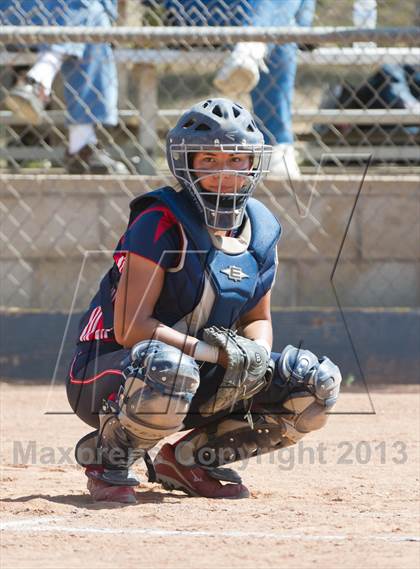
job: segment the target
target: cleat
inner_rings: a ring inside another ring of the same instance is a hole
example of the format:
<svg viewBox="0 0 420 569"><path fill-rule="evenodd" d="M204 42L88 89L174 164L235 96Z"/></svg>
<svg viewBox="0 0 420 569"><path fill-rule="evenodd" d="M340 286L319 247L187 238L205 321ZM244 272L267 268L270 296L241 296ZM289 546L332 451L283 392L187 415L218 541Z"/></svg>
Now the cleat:
<svg viewBox="0 0 420 569"><path fill-rule="evenodd" d="M4 105L17 117L32 125L38 125L42 122L44 115L44 109L49 100L42 85L29 78L26 78L17 84L4 99Z"/></svg>
<svg viewBox="0 0 420 569"><path fill-rule="evenodd" d="M184 466L177 462L175 456L175 446L170 444L165 444L160 450L154 461L154 466L156 473L156 479L166 490L179 490L193 497L220 498L237 499L249 497L249 490L242 484L227 484L223 485L220 481L212 477L207 470L199 466L189 467Z"/></svg>
<svg viewBox="0 0 420 569"><path fill-rule="evenodd" d="M102 501L129 504L133 504L137 503L135 492L133 486L113 485L96 477L102 473L102 467L87 467L85 473L88 478L87 488L94 502L98 502Z"/></svg>
<svg viewBox="0 0 420 569"><path fill-rule="evenodd" d="M118 486L112 485L97 479L89 479L87 485L88 490L94 502L98 502L102 501L129 504L133 504L137 503L134 489L130 486Z"/></svg>
<svg viewBox="0 0 420 569"><path fill-rule="evenodd" d="M232 52L216 75L214 82L215 87L226 96L231 98L235 98L243 94L248 93L257 85L260 79L260 70L269 72L264 62L264 58L267 52L267 48L266 44L258 42L242 42L237 44Z"/></svg>

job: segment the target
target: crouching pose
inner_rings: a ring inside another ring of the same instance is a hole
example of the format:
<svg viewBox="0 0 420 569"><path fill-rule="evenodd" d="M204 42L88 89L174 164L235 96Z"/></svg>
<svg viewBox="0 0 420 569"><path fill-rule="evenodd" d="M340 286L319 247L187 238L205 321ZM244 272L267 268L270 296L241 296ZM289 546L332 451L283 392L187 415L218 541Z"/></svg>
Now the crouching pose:
<svg viewBox="0 0 420 569"><path fill-rule="evenodd" d="M287 345L280 354L272 352L272 329L270 311L270 294L276 271L276 246L282 228L266 206L251 197L261 177L268 171L270 151L248 110L226 99L209 99L193 106L167 135L167 156L170 169L178 182L174 188L168 186L138 197L130 205L130 220L114 252L114 264L100 283L99 289L81 323L79 342L70 369L67 387L69 402L77 415L94 429L76 444L76 460L85 467L92 499L131 503L136 501L134 489L139 483L130 466L142 456L148 465L149 479L159 482L166 488L182 490L191 495L213 498L241 498L249 495L238 474L225 465L294 444L308 432L321 428L338 396L341 378L339 369L326 357L319 358L308 350ZM160 441L180 431L188 432L174 444L163 443L152 464L148 452Z"/></svg>

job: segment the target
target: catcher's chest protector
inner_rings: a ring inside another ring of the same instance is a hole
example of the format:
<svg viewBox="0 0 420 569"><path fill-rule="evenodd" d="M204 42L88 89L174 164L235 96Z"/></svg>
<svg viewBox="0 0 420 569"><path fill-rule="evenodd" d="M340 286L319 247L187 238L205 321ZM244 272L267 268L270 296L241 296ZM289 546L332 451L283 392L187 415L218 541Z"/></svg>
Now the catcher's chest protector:
<svg viewBox="0 0 420 569"><path fill-rule="evenodd" d="M247 214L250 226L250 238L248 247L243 247L232 254L215 246L206 228L201 222L197 212L189 197L183 192L179 192L167 187L137 198L131 205L133 217L150 205L151 200L158 200L168 206L183 227L186 238L180 256L181 260L178 269L166 271L164 286L156 307L154 316L164 323L190 333L199 334L200 329L213 325L230 327L242 314L254 307L270 287L275 273L275 250L281 229L279 223L264 205L250 198L247 207ZM196 330L191 330L191 322L195 320L198 325ZM183 321L185 326L179 325Z"/></svg>

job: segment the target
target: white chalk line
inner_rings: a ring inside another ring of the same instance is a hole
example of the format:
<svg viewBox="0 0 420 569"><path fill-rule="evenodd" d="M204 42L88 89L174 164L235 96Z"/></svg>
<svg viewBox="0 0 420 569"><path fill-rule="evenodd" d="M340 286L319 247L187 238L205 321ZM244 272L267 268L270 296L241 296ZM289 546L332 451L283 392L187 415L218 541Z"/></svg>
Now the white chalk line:
<svg viewBox="0 0 420 569"><path fill-rule="evenodd" d="M46 524L52 522L59 521L63 521L64 518L60 516L50 516L38 517L32 516L34 517L22 518L24 519L11 520L0 523L0 530L4 530L23 527L24 528L29 525L30 526L36 526L40 524Z"/></svg>
<svg viewBox="0 0 420 569"><path fill-rule="evenodd" d="M227 531L169 530L158 528L120 528L59 525L51 525L55 522L63 521L63 517L48 516L43 518L30 518L7 521L0 524L0 530L6 532L32 532L86 534L141 535L148 537L179 537L198 538L202 537L223 538L267 539L272 540L326 541L367 540L398 542L420 542L420 536L406 535L395 535L391 534L360 536L348 534L330 534L318 535L298 533L257 532Z"/></svg>

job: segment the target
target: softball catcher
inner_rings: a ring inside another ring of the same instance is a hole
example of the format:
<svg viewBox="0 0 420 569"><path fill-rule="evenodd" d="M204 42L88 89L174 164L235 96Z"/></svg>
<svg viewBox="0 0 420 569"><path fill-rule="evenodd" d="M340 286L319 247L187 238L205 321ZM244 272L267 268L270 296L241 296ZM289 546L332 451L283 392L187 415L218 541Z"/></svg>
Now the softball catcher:
<svg viewBox="0 0 420 569"><path fill-rule="evenodd" d="M170 489L179 489L191 495L213 498L242 498L250 494L237 473L225 465L297 443L307 433L322 427L338 396L341 379L339 368L325 356L320 358L302 347L286 346L281 353L273 353L270 297L277 266L276 246L282 230L278 221L265 206L251 196L268 167L271 150L249 112L238 104L226 99L208 99L193 106L167 135L167 159L177 184L142 195L131 202L129 223L114 252L114 264L102 280L90 306L81 321L78 345L70 369L67 387L69 401L76 414L94 429L76 444L76 458L85 468L92 499L132 503L136 501L134 488L140 483L130 468L138 458L145 458L150 478ZM166 437L182 431L189 432L175 444L164 443L152 463L147 452Z"/></svg>

